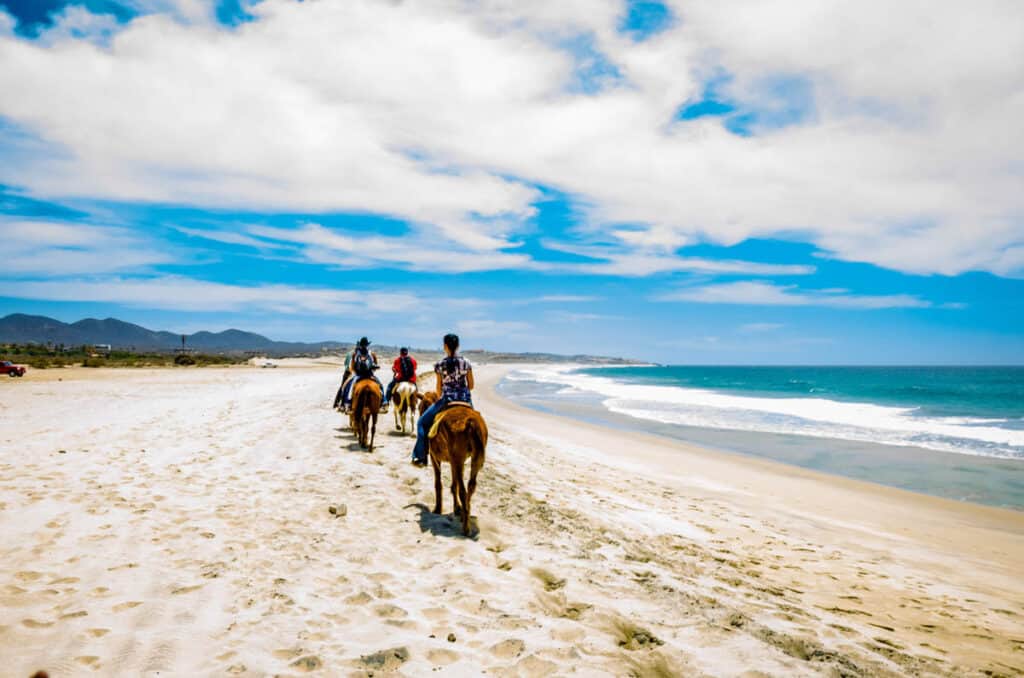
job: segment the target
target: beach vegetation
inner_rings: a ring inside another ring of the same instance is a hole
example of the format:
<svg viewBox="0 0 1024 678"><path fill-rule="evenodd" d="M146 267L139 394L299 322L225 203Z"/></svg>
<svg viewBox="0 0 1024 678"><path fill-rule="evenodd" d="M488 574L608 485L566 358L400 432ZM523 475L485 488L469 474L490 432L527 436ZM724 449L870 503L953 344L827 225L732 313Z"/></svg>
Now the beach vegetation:
<svg viewBox="0 0 1024 678"><path fill-rule="evenodd" d="M138 367L205 366L231 365L245 363L248 356L233 353L215 354L192 353L175 355L170 353L123 350L98 351L90 346L68 346L57 344L0 344L0 360L9 360L16 364L22 364L34 369L62 368L68 366L133 368Z"/></svg>

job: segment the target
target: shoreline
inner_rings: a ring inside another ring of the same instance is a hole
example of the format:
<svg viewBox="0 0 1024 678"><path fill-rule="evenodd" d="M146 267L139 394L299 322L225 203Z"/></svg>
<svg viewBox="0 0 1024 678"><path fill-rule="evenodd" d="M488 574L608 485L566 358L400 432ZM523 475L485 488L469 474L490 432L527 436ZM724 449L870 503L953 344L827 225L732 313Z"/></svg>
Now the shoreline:
<svg viewBox="0 0 1024 678"><path fill-rule="evenodd" d="M535 381L529 378L503 379L497 386L498 395L528 409L621 431L654 434L689 446L759 459L825 474L961 502L1024 511L1024 458L931 448L905 443L895 443L789 432L675 423L639 414L628 414L606 404L608 394L584 391L568 398L549 392L544 377Z"/></svg>
<svg viewBox="0 0 1024 678"><path fill-rule="evenodd" d="M478 390L485 391L487 400L500 402L502 408L515 413L514 419L520 426L543 427L542 420L554 428L573 428L575 437L580 438L581 429L590 449L602 452L601 462L624 465L631 471L644 473L653 478L693 484L693 479L686 477L695 472L707 476L695 484L730 491L738 495L753 493L760 499L771 498L775 508L822 518L822 509L837 519L867 498L887 505L912 510L916 507L931 512L938 512L959 524L994 527L1019 538L1018 553L1024 563L1024 512L996 506L960 501L824 472L724 449L707 447L658 434L616 428L554 413L542 412L517 403L498 392L496 387L513 367L489 365L488 369L499 368L499 374L492 373L478 382ZM633 447L630 453L643 455L640 464L630 464L609 451L609 447L628 444L631 439L642 441L642 445ZM842 505L822 503L809 512L805 498L789 501L787 497L803 497L833 490L840 493L829 499ZM680 460L671 454L683 455L691 464L683 474L675 472ZM865 522L877 525L884 521L868 518ZM892 521L892 515L885 514L884 522ZM915 529L920 529L922 523L914 522Z"/></svg>
<svg viewBox="0 0 1024 678"><path fill-rule="evenodd" d="M464 540L457 520L432 514L433 473L409 465L412 438L394 431L391 414L379 417L375 452L360 451L331 404L338 369L92 370L64 381L18 381L0 390L0 410L20 424L0 437L0 650L14 676L46 668L53 677L167 672L179 675L368 675L372 673L521 676L780 676L1015 675L1024 672L1024 584L1016 574L1024 556L1024 519L1015 512L959 504L633 433L622 432L528 410L505 400L492 388L513 365L478 364L474 400L491 428L487 456L473 503L474 537Z"/></svg>

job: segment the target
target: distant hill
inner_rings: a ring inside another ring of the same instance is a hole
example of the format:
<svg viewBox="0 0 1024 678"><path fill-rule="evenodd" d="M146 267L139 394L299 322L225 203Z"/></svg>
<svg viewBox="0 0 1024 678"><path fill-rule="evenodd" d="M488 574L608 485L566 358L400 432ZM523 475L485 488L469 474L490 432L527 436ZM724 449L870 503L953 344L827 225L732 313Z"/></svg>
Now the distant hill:
<svg viewBox="0 0 1024 678"><path fill-rule="evenodd" d="M12 314L0 319L0 344L49 344L71 346L109 344L116 350L168 352L181 347L181 334L164 331L156 331L113 318L101 319L88 318L68 324L49 317L21 314ZM307 354L318 354L324 351L348 351L352 343L329 341L308 343L275 341L261 335L236 329L231 329L216 333L202 331L186 336L186 347L208 353L230 353L259 352L272 357ZM476 350L467 350L464 354L472 359L499 362L577 362L597 364L628 364L634 362L628 360L582 355L567 356L544 353L511 353ZM424 365L440 357L435 350L425 351L413 348ZM396 355L398 347L374 344L375 351L382 357Z"/></svg>
<svg viewBox="0 0 1024 678"><path fill-rule="evenodd" d="M0 319L0 343L25 343L77 345L110 344L113 348L140 351L169 351L181 347L181 335L166 331L155 331L113 318L101 319L88 318L69 324L48 317L22 314L12 314ZM278 342L261 335L234 329L216 333L202 331L186 336L186 347L199 350L214 352L235 352L258 351L279 355L302 353L317 353L325 348L331 350L343 348L339 342L327 341L318 343Z"/></svg>

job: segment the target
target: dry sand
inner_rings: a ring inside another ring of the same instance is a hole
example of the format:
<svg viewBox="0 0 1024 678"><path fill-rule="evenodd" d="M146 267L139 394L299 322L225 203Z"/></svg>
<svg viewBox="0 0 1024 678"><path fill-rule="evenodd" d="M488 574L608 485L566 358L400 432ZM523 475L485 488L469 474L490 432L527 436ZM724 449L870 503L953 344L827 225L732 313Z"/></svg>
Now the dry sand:
<svg viewBox="0 0 1024 678"><path fill-rule="evenodd" d="M337 367L281 361L278 369L49 370L0 386L0 675L25 676L42 667L54 675L377 675L393 671L408 675L590 676L1009 675L1024 674L1024 514L939 500L533 413L500 400L491 388L505 367L477 366L477 404L492 428L488 455L473 506L479 534L464 540L455 521L432 515L432 475L407 463L412 440L395 432L391 414L381 416L374 453L359 451L340 416L329 408L338 376Z"/></svg>

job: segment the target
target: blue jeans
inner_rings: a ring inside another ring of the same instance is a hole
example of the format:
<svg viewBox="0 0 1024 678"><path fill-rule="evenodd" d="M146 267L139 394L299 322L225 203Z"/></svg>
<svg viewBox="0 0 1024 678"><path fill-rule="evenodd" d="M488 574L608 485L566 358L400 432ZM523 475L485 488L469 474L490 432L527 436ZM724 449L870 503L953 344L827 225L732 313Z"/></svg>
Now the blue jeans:
<svg viewBox="0 0 1024 678"><path fill-rule="evenodd" d="M447 396L442 396L439 400L429 407L419 418L417 425L417 438L412 455L412 459L419 462L426 463L428 450L428 434L437 415L453 400ZM466 401L472 402L467 397Z"/></svg>

